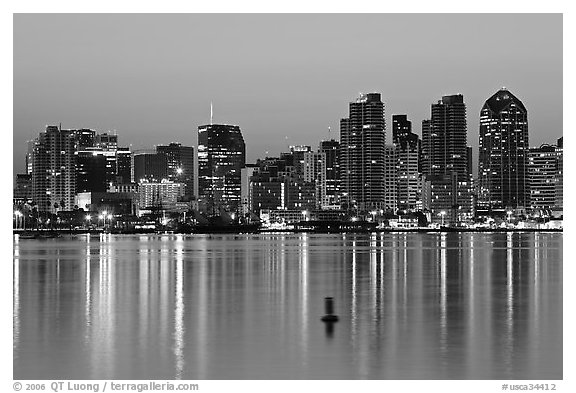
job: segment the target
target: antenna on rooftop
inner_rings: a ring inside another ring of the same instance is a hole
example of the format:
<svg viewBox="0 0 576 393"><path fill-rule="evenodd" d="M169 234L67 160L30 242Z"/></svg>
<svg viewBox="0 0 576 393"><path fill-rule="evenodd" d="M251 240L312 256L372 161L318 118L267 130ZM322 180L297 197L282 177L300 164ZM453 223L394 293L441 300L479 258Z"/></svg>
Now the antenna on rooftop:
<svg viewBox="0 0 576 393"><path fill-rule="evenodd" d="M211 101L210 112L210 123L212 126L213 122L213 104Z"/></svg>

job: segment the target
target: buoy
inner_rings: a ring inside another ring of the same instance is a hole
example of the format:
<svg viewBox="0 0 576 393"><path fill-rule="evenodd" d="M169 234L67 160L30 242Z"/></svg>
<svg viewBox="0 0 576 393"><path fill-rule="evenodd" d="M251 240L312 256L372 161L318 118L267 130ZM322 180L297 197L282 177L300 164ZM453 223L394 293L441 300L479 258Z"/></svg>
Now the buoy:
<svg viewBox="0 0 576 393"><path fill-rule="evenodd" d="M333 298L331 297L326 297L325 300L325 309L326 315L325 315L320 319L324 322L337 322L340 318L336 315L334 315L334 305Z"/></svg>

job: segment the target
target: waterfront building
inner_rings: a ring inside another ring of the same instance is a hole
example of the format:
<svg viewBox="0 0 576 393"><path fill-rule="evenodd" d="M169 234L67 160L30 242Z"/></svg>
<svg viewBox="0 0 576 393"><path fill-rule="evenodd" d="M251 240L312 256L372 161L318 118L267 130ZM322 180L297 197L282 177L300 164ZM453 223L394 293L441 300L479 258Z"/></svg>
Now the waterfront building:
<svg viewBox="0 0 576 393"><path fill-rule="evenodd" d="M91 213L89 218L90 224L99 225L110 224L120 215L136 215L137 207L137 195L133 193L119 192L110 193L108 192L82 192L75 195L75 204L80 208Z"/></svg>
<svg viewBox="0 0 576 393"><path fill-rule="evenodd" d="M32 190L32 174L17 174L15 184L13 198L18 200L24 203L33 198Z"/></svg>
<svg viewBox="0 0 576 393"><path fill-rule="evenodd" d="M320 203L322 209L340 209L340 203L339 197L340 193L340 168L339 157L340 143L337 141L332 139L321 141L320 143L318 151L324 155L324 162L325 172L320 189Z"/></svg>
<svg viewBox="0 0 576 393"><path fill-rule="evenodd" d="M557 146L554 146L546 144L536 148L530 148L528 154L528 181L530 197L530 208L534 211L549 210L554 208L557 203L557 183L560 175L559 170Z"/></svg>
<svg viewBox="0 0 576 393"><path fill-rule="evenodd" d="M143 181L139 183L139 196L138 205L141 210L159 211L172 210L184 195L185 189L184 183L179 183L164 179L159 182Z"/></svg>
<svg viewBox="0 0 576 393"><path fill-rule="evenodd" d="M106 192L108 187L107 178L107 160L105 155L103 155L101 150L96 148L85 148L85 150L75 151L76 179L76 193L91 192Z"/></svg>
<svg viewBox="0 0 576 393"><path fill-rule="evenodd" d="M347 209L358 209L366 212L371 210L384 208L385 187L384 183L385 139L385 131L384 104L379 93L370 93L361 95L356 101L349 104L349 117L340 120L340 167L342 196Z"/></svg>
<svg viewBox="0 0 576 393"><path fill-rule="evenodd" d="M139 183L143 181L155 182L159 182L164 179L168 179L168 160L166 155L161 153L146 151L136 151L132 156L132 163L133 173L132 178L134 182Z"/></svg>
<svg viewBox="0 0 576 393"><path fill-rule="evenodd" d="M556 152L557 158L556 186L555 199L555 209L562 211L563 209L563 136L557 140Z"/></svg>
<svg viewBox="0 0 576 393"><path fill-rule="evenodd" d="M63 130L56 126L47 126L45 131L40 133L34 144L32 163L32 189L33 199L37 203L39 212L46 212L55 213L61 210L71 210L74 205L74 198L76 191L75 157L74 153L75 143L73 130Z"/></svg>
<svg viewBox="0 0 576 393"><path fill-rule="evenodd" d="M278 209L285 210L287 207L287 187L285 178L289 176L287 169L287 158L292 163L293 156L289 155L285 155L281 158L273 158L267 157L266 159L258 160L250 180L250 188L249 192L250 208L253 213L259 216L262 210L274 210Z"/></svg>
<svg viewBox="0 0 576 393"><path fill-rule="evenodd" d="M258 171L259 167L257 164L246 164L244 168L241 169L241 215L246 219L250 220L252 211L251 192L251 180Z"/></svg>
<svg viewBox="0 0 576 393"><path fill-rule="evenodd" d="M488 99L484 104L480 113L478 172L479 183L478 208L480 214L501 214L510 209L523 209L529 205L530 195L527 180L527 157L529 146L527 109L521 101L506 89L502 88Z"/></svg>
<svg viewBox="0 0 576 393"><path fill-rule="evenodd" d="M27 141L27 150L25 160L26 170L26 174L30 175L32 174L33 162L33 156L34 148L36 143L36 139L31 140Z"/></svg>
<svg viewBox="0 0 576 393"><path fill-rule="evenodd" d="M321 208L322 204L322 196L326 194L326 153L318 152L309 151L309 152L304 153L304 177L303 181L306 183L310 183L314 185L315 202L316 208Z"/></svg>
<svg viewBox="0 0 576 393"><path fill-rule="evenodd" d="M395 115L392 117L393 129L393 138L397 159L396 175L397 201L397 208L404 211L415 211L420 194L419 187L419 180L420 174L419 170L420 164L420 140L417 134L412 133L411 122L408 120L406 115Z"/></svg>
<svg viewBox="0 0 576 393"><path fill-rule="evenodd" d="M74 135L74 139L75 149L77 151L87 148L95 147L96 134L96 130L86 129L79 129L77 130L73 130Z"/></svg>
<svg viewBox="0 0 576 393"><path fill-rule="evenodd" d="M391 213L395 213L398 207L398 175L397 171L398 161L397 148L393 145L388 145L385 147L384 176L384 200L383 211Z"/></svg>
<svg viewBox="0 0 576 393"><path fill-rule="evenodd" d="M115 151L118 147L118 137L116 134L103 133L95 135L94 146L107 150Z"/></svg>
<svg viewBox="0 0 576 393"><path fill-rule="evenodd" d="M157 153L161 153L167 155L167 163L168 179L177 182L181 182L185 184L185 193L184 195L186 199L192 199L194 196L194 148L191 146L184 146L180 143L171 143L167 145L160 145L156 147Z"/></svg>
<svg viewBox="0 0 576 393"><path fill-rule="evenodd" d="M128 147L119 147L116 151L116 179L115 184L124 184L129 183L133 180L131 179L132 173L132 153Z"/></svg>
<svg viewBox="0 0 576 393"><path fill-rule="evenodd" d="M224 212L231 213L239 212L241 205L241 171L245 164L245 144L239 125L213 124L198 126L198 196L200 209L211 216L220 215Z"/></svg>
<svg viewBox="0 0 576 393"><path fill-rule="evenodd" d="M431 119L422 122L422 152L421 156L423 173L430 182L430 209L433 214L442 214L442 220L453 224L470 219L474 213L472 179L468 169L467 133L466 118L466 107L462 95L443 96L441 100L431 106Z"/></svg>

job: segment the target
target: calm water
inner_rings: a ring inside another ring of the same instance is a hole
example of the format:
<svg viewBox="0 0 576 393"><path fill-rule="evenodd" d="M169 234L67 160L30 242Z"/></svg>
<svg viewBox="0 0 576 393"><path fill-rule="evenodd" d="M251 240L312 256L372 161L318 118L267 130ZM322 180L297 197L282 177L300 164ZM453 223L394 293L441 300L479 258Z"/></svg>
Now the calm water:
<svg viewBox="0 0 576 393"><path fill-rule="evenodd" d="M562 233L427 234L363 234L329 235L314 234L89 236L65 237L56 240L14 240L14 379L22 379L524 379L562 379ZM325 296L333 296L340 321L330 328L321 321Z"/></svg>

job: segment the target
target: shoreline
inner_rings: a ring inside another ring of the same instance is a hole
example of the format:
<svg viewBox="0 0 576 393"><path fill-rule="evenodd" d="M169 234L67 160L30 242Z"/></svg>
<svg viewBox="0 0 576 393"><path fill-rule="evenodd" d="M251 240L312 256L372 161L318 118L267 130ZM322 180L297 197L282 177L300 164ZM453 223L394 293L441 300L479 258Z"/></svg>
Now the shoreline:
<svg viewBox="0 0 576 393"><path fill-rule="evenodd" d="M102 234L125 235L154 234L164 235L168 234L181 235L208 234L253 234L296 233L340 234L357 233L447 233L451 232L456 233L495 233L524 232L528 233L535 232L554 232L563 233L563 229L553 228L546 229L528 228L458 228L445 227L441 228L393 228L371 229L364 229L341 231L298 229L267 229L245 230L234 228L211 228L213 229L202 228L202 230L182 232L174 231L157 231L153 230L135 231L113 231L72 229L72 230L61 229L55 230L40 230L26 231L17 229L13 229L13 235L17 235L36 236L34 238L42 238L59 237L63 235L75 235L84 234L97 235Z"/></svg>

